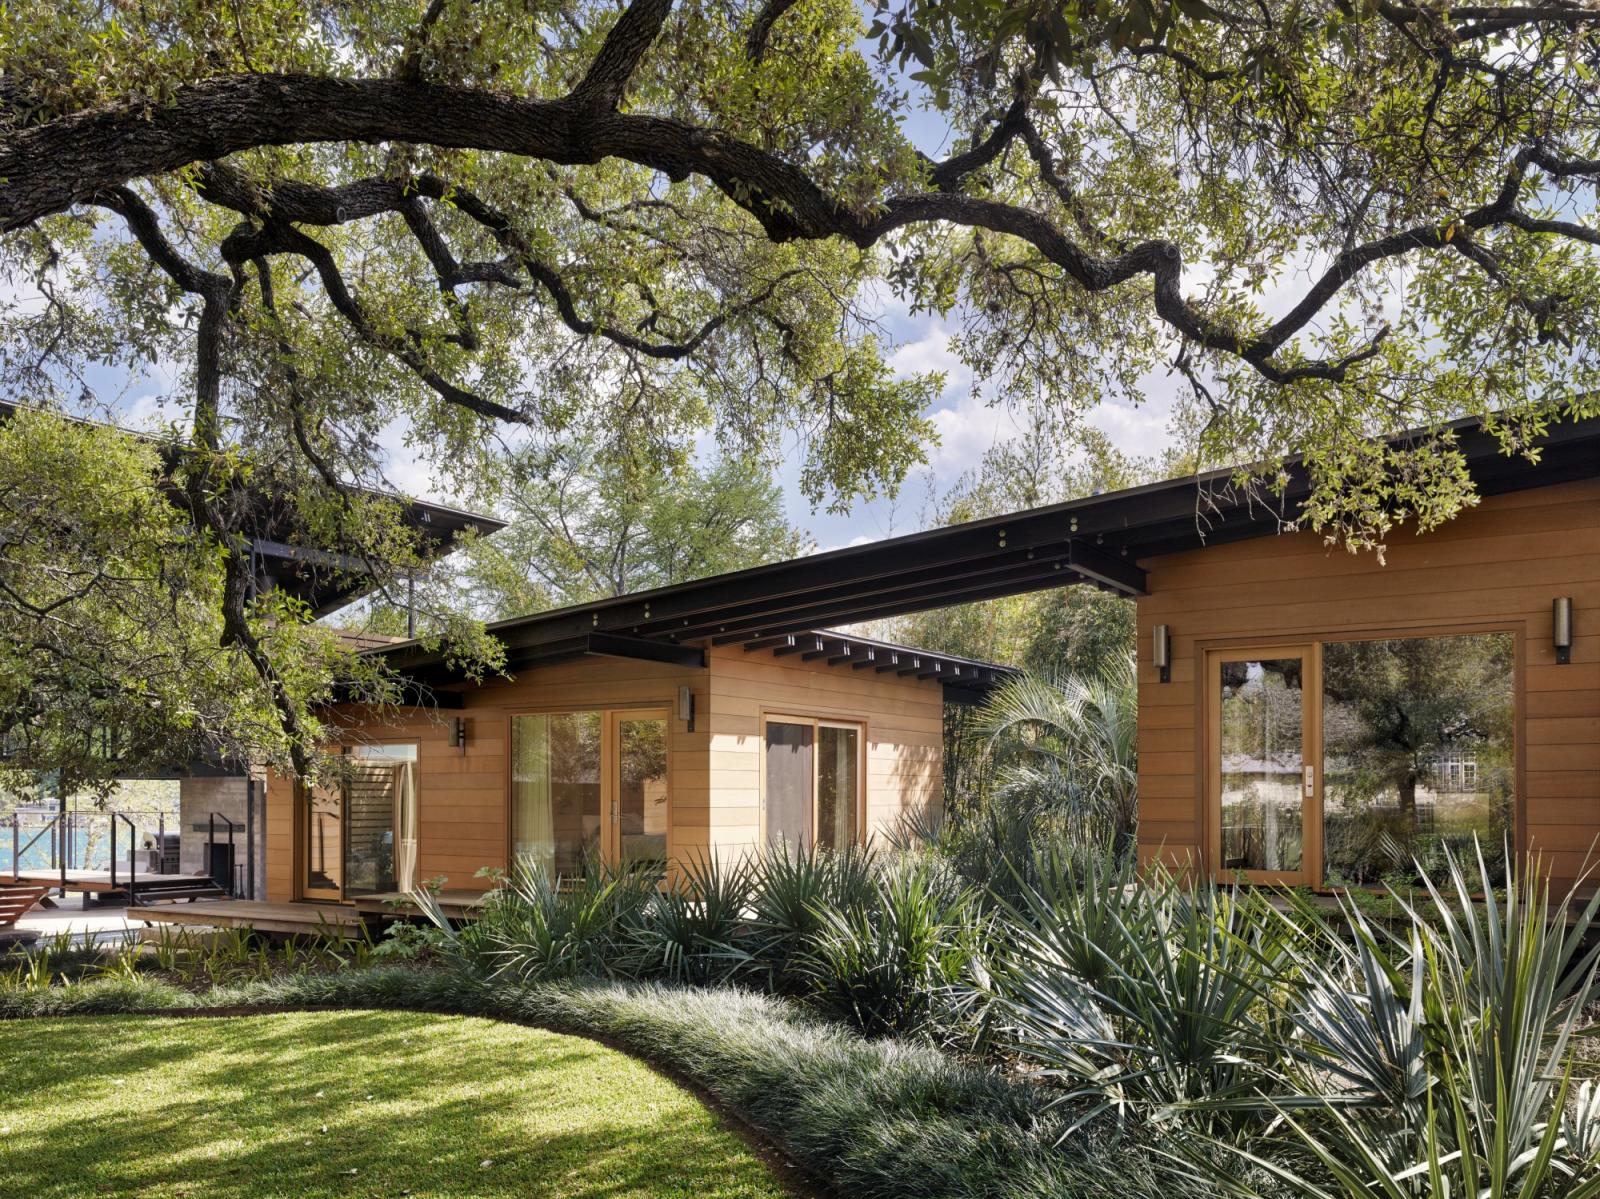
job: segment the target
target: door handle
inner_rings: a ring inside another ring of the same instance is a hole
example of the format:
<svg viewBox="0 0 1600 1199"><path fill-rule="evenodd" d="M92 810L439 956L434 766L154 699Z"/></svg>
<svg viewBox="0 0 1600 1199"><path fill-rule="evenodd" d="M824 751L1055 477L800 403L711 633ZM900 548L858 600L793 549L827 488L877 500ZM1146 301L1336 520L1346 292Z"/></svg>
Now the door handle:
<svg viewBox="0 0 1600 1199"><path fill-rule="evenodd" d="M1313 797L1315 793L1315 767L1309 764L1304 766L1304 795L1308 798Z"/></svg>

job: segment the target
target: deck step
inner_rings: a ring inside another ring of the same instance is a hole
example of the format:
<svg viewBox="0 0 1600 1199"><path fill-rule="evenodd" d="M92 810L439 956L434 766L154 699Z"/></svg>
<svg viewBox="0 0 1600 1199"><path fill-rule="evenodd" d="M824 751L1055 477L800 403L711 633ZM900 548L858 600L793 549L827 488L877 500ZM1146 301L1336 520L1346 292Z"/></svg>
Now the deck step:
<svg viewBox="0 0 1600 1199"><path fill-rule="evenodd" d="M201 875L190 878L171 878L146 882L135 880L134 884L140 904L150 901L210 900L228 898L227 892L212 880Z"/></svg>

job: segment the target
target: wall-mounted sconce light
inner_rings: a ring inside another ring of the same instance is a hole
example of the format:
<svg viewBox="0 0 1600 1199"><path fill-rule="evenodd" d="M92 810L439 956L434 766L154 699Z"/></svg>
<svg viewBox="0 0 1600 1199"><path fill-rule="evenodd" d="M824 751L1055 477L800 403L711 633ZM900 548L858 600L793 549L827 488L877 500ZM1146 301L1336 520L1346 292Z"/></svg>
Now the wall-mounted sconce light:
<svg viewBox="0 0 1600 1199"><path fill-rule="evenodd" d="M1171 680L1171 644L1169 627L1164 624L1154 626L1152 656L1154 664L1158 667L1160 682L1168 684Z"/></svg>
<svg viewBox="0 0 1600 1199"><path fill-rule="evenodd" d="M678 690L677 713L678 718L686 723L686 731L693 732L695 728L695 702L693 693L689 685L681 685Z"/></svg>
<svg viewBox="0 0 1600 1199"><path fill-rule="evenodd" d="M1553 602L1553 641L1557 664L1569 664L1571 659L1573 606L1571 597L1558 597Z"/></svg>
<svg viewBox="0 0 1600 1199"><path fill-rule="evenodd" d="M464 717L458 716L451 720L449 743L452 748L457 748L464 757L466 750L466 721Z"/></svg>

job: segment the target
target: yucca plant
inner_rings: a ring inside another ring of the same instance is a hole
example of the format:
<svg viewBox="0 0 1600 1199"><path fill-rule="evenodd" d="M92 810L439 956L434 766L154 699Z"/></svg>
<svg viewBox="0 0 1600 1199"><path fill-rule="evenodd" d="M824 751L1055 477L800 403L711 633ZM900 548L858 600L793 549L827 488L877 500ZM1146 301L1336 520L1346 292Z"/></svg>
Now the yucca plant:
<svg viewBox="0 0 1600 1199"><path fill-rule="evenodd" d="M1472 875L1450 854L1444 886L1429 883L1421 900L1395 899L1410 916L1410 928L1394 931L1372 926L1347 902L1350 941L1331 961L1314 967L1295 1043L1285 1062L1284 1089L1264 1104L1274 1134L1226 1144L1227 1151L1270 1175L1283 1192L1296 1196L1402 1199L1460 1196L1478 1199L1589 1199L1600 1194L1600 1108L1591 1085L1572 1090L1573 1039L1595 992L1597 949L1583 949L1600 897L1579 906L1570 894L1555 903L1537 867L1509 871L1503 902L1489 884L1500 876L1479 853ZM1223 1189L1244 1196L1258 1193L1236 1179L1218 1176ZM1201 1155L1179 1152L1187 1169L1200 1163Z"/></svg>
<svg viewBox="0 0 1600 1199"><path fill-rule="evenodd" d="M1203 1121L1210 1121L1235 1101L1261 1094L1273 1077L1264 1067L1277 1053L1267 1016L1274 998L1289 986L1296 965L1289 941L1275 922L1263 918L1261 897L1248 893L1238 897L1208 884L1184 888L1158 879L1152 886L1130 885L1121 869L1105 866L1058 876L1057 891L1030 900L1029 922L993 975L994 1018L1013 1051L1065 1087L1064 1099L1082 1104L1086 1121L1111 1111L1120 1119L1170 1121L1205 1100Z"/></svg>
<svg viewBox="0 0 1600 1199"><path fill-rule="evenodd" d="M971 975L980 951L983 923L975 893L934 857L904 857L877 874L867 900L842 907L818 907L819 926L810 949L798 962L798 972L806 979L809 998L820 1009L872 1037L934 1032L939 1026L960 1020L972 1007Z"/></svg>
<svg viewBox="0 0 1600 1199"><path fill-rule="evenodd" d="M837 853L822 849L803 850L780 841L753 868L750 932L751 953L765 973L767 985L776 992L795 993L806 985L797 965L813 948L824 923L824 912L857 908L869 902L881 864L874 852L853 846Z"/></svg>
<svg viewBox="0 0 1600 1199"><path fill-rule="evenodd" d="M641 916L653 890L653 882L638 871L610 870L593 863L575 878L552 878L541 864L520 860L487 898L477 920L456 931L430 895L417 899L437 927L449 931L448 951L492 977L530 980L607 974L619 953L625 930Z"/></svg>
<svg viewBox="0 0 1600 1199"><path fill-rule="evenodd" d="M712 856L696 855L682 864L676 878L650 898L637 919L622 927L616 964L619 971L631 977L704 985L728 981L748 972L752 961L749 932L756 874L748 858L726 861Z"/></svg>

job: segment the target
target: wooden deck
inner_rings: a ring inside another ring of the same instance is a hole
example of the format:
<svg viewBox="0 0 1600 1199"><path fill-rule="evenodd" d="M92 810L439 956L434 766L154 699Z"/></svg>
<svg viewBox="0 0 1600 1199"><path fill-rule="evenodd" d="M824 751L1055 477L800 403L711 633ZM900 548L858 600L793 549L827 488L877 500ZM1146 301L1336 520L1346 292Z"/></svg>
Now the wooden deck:
<svg viewBox="0 0 1600 1199"><path fill-rule="evenodd" d="M416 917L422 914L406 893L389 892L353 897L352 902L358 912L391 917ZM485 899L484 893L468 891L441 891L436 897L446 916L452 919L475 918Z"/></svg>
<svg viewBox="0 0 1600 1199"><path fill-rule="evenodd" d="M346 937L358 935L365 926L360 913L350 906L340 904L299 902L269 902L232 899L133 906L125 912L128 921L192 925L216 928L241 928L264 932L306 935L328 935Z"/></svg>
<svg viewBox="0 0 1600 1199"><path fill-rule="evenodd" d="M130 884L127 870L118 871L115 883L109 870L68 869L64 872L58 869L24 869L20 871L0 873L0 882L14 882L35 883L78 893L96 893L125 892ZM199 876L140 872L134 876L135 883L141 888L148 884L159 884L173 886L203 882Z"/></svg>

